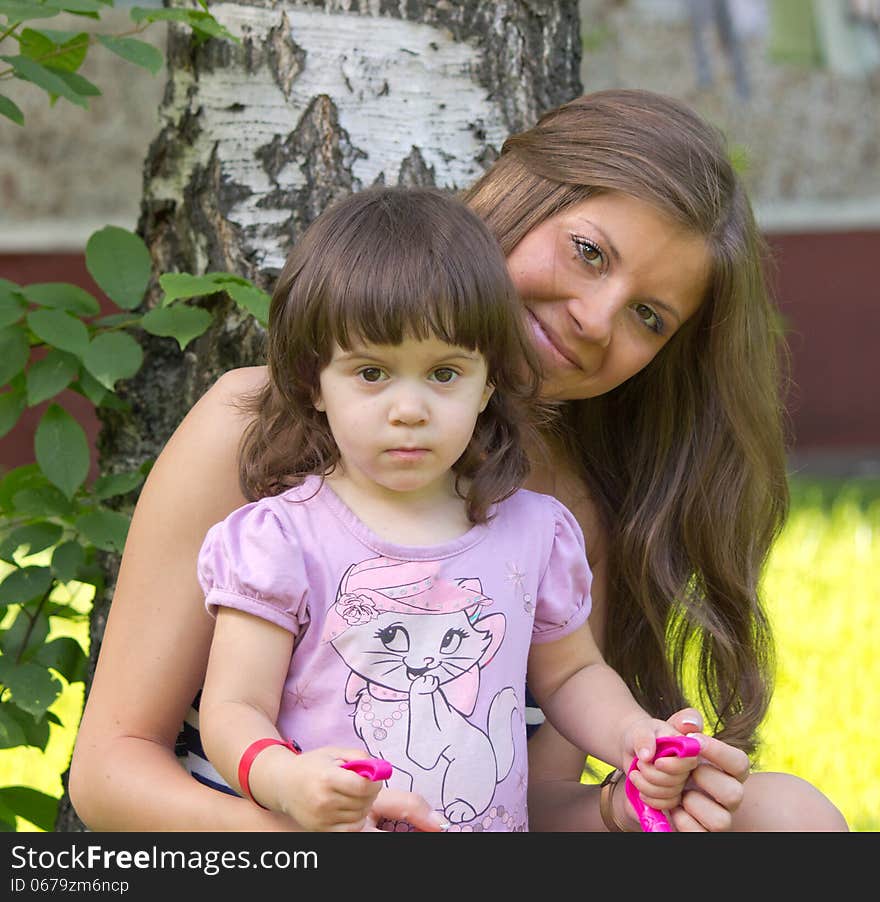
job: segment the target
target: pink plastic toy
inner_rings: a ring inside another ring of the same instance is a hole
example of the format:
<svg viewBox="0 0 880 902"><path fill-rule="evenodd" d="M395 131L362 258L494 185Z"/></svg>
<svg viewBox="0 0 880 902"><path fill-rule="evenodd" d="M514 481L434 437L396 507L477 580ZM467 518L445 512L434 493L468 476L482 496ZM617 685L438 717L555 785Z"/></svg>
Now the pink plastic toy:
<svg viewBox="0 0 880 902"><path fill-rule="evenodd" d="M387 779L391 776L393 768L389 762L383 759L372 758L370 759L361 759L349 761L341 765L341 768L351 770L372 781L382 781Z"/></svg>
<svg viewBox="0 0 880 902"><path fill-rule="evenodd" d="M644 832L672 832L672 828L667 818L663 812L647 805L640 799L638 790L633 786L630 780L630 773L639 766L637 756L632 762L628 770L624 788L626 795L636 812ZM680 735L660 737L656 738L656 752L652 761L662 757L691 757L699 754L700 748L699 741L689 736Z"/></svg>

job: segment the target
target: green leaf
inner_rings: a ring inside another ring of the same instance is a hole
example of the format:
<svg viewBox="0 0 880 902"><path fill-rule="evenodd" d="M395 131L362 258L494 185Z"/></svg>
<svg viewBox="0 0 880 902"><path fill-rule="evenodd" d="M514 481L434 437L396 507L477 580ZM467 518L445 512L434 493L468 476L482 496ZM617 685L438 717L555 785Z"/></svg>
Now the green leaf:
<svg viewBox="0 0 880 902"><path fill-rule="evenodd" d="M57 816L59 799L26 786L12 786L0 789L0 802L19 816L46 832L54 831Z"/></svg>
<svg viewBox="0 0 880 902"><path fill-rule="evenodd" d="M4 116L20 126L24 126L24 115L20 108L11 100L3 95L0 95L0 115Z"/></svg>
<svg viewBox="0 0 880 902"><path fill-rule="evenodd" d="M129 312L127 313L120 313L103 316L93 321L94 327L109 328L115 328L119 326L139 326L141 321L141 317L134 313Z"/></svg>
<svg viewBox="0 0 880 902"><path fill-rule="evenodd" d="M50 18L58 15L59 11L40 4L28 2L24 0L0 0L0 15L6 15L10 22L19 22L33 19Z"/></svg>
<svg viewBox="0 0 880 902"><path fill-rule="evenodd" d="M13 387L10 391L0 394L0 437L7 435L15 426L27 406L26 393L19 378L17 382L19 387Z"/></svg>
<svg viewBox="0 0 880 902"><path fill-rule="evenodd" d="M78 286L68 283L38 283L22 287L20 291L27 299L42 306L64 310L79 316L90 316L97 315L101 309L98 300L88 292Z"/></svg>
<svg viewBox="0 0 880 902"><path fill-rule="evenodd" d="M25 733L21 726L16 719L12 717L8 710L13 707L11 704L2 704L0 707L0 749L26 745L27 739Z"/></svg>
<svg viewBox="0 0 880 902"><path fill-rule="evenodd" d="M16 665L8 656L0 656L0 680L11 693L12 699L18 707L39 718L45 714L47 708L52 705L62 691L62 684L43 666L30 662Z"/></svg>
<svg viewBox="0 0 880 902"><path fill-rule="evenodd" d="M205 332L212 322L212 317L207 311L197 308L182 305L178 305L173 307L157 308L147 313L142 320L142 326L148 332L154 335L175 338L182 351L194 339Z"/></svg>
<svg viewBox="0 0 880 902"><path fill-rule="evenodd" d="M80 391L84 396L90 400L95 407L100 406L105 398L110 394L87 370L83 369L80 373L79 380L71 387Z"/></svg>
<svg viewBox="0 0 880 902"><path fill-rule="evenodd" d="M99 13L105 10L104 5L97 0L44 0L46 6L69 12L75 12L84 13L88 12Z"/></svg>
<svg viewBox="0 0 880 902"><path fill-rule="evenodd" d="M20 607L16 616L11 626L0 634L0 646L4 654L10 655L13 659L17 659L20 651L23 659L39 649L47 639L50 627L48 614L43 610L36 612L29 610L29 607Z"/></svg>
<svg viewBox="0 0 880 902"><path fill-rule="evenodd" d="M159 283L165 294L162 300L161 306L166 307L176 300L207 296L226 290L222 284L218 284L213 275L197 276L186 273L167 273L159 276Z"/></svg>
<svg viewBox="0 0 880 902"><path fill-rule="evenodd" d="M86 96L100 96L102 93L100 89L89 80L75 72L60 70L56 70L59 76L77 95Z"/></svg>
<svg viewBox="0 0 880 902"><path fill-rule="evenodd" d="M148 9L136 7L131 10L131 18L136 22L175 21L187 24L192 28L198 38L203 41L210 37L221 37L240 44L240 40L214 19L210 13L204 11L180 9Z"/></svg>
<svg viewBox="0 0 880 902"><path fill-rule="evenodd" d="M30 555L56 545L63 535L63 528L59 525L49 522L42 522L21 527L13 531L0 545L0 558L7 561L11 561L14 554L23 547L27 549L23 554Z"/></svg>
<svg viewBox="0 0 880 902"><path fill-rule="evenodd" d="M7 512L14 511L14 495L26 489L36 489L48 486L48 482L38 466L32 463L18 467L8 472L0 481L0 508Z"/></svg>
<svg viewBox="0 0 880 902"><path fill-rule="evenodd" d="M60 637L46 644L42 645L32 660L36 663L52 668L57 671L70 683L80 682L84 681L87 669L88 659L80 644L74 639L70 637Z"/></svg>
<svg viewBox="0 0 880 902"><path fill-rule="evenodd" d="M142 470L138 470L121 473L104 475L96 480L92 488L92 492L96 498L103 499L126 494L139 486L143 483L145 476Z"/></svg>
<svg viewBox="0 0 880 902"><path fill-rule="evenodd" d="M80 68L88 52L89 36L86 32L75 33L45 30L24 29L21 34L20 47L23 54L53 69L74 72Z"/></svg>
<svg viewBox="0 0 880 902"><path fill-rule="evenodd" d="M5 719L17 725L23 736L23 740L20 744L38 748L45 750L50 736L50 723L58 723L58 717L48 710L42 718L36 719L30 714L24 711L10 701L6 703L0 703L0 719Z"/></svg>
<svg viewBox="0 0 880 902"><path fill-rule="evenodd" d="M11 65L17 78L30 82L44 90L51 95L62 96L70 102L88 110L88 104L78 92L74 91L62 77L62 73L51 69L23 56L0 56L5 61Z"/></svg>
<svg viewBox="0 0 880 902"><path fill-rule="evenodd" d="M48 309L40 309L27 314L27 323L30 328L41 340L54 347L64 351L69 351L81 359L89 348L89 336L87 327L76 317L62 310Z"/></svg>
<svg viewBox="0 0 880 902"><path fill-rule="evenodd" d="M13 377L24 369L30 357L30 348L27 337L27 332L23 325L17 324L0 329L0 385L11 382Z"/></svg>
<svg viewBox="0 0 880 902"><path fill-rule="evenodd" d="M90 235L86 248L86 265L89 272L104 292L121 308L128 310L134 309L141 303L149 281L152 265L149 251L141 238L128 230L113 226L108 226Z"/></svg>
<svg viewBox="0 0 880 902"><path fill-rule="evenodd" d="M54 396L67 387L74 379L79 371L80 363L73 355L53 348L41 359L32 364L27 371L26 377L27 383L27 402L29 406L34 406Z"/></svg>
<svg viewBox="0 0 880 902"><path fill-rule="evenodd" d="M58 546L53 552L51 568L55 577L62 582L68 582L75 579L79 569L85 561L85 552L82 546L77 541L68 541Z"/></svg>
<svg viewBox="0 0 880 902"><path fill-rule="evenodd" d="M27 306L19 294L20 290L19 286L5 279L0 279L0 328L4 328L19 321L27 310Z"/></svg>
<svg viewBox="0 0 880 902"><path fill-rule="evenodd" d="M0 584L0 605L16 604L25 603L46 593L52 584L52 575L50 568L32 566L14 569Z"/></svg>
<svg viewBox="0 0 880 902"><path fill-rule="evenodd" d="M88 541L102 550L121 552L124 547L130 522L130 518L116 511L100 508L82 515L76 519L75 526Z"/></svg>
<svg viewBox="0 0 880 902"><path fill-rule="evenodd" d="M98 336L91 341L83 359L85 366L101 385L112 391L117 381L134 375L140 368L143 358L143 353L139 344L130 336L124 333L105 333Z"/></svg>
<svg viewBox="0 0 880 902"><path fill-rule="evenodd" d="M36 460L46 477L70 499L85 480L90 466L90 450L86 434L78 422L66 411L57 404L52 404L47 408L36 430L34 444Z"/></svg>
<svg viewBox="0 0 880 902"><path fill-rule="evenodd" d="M16 491L12 498L12 503L16 515L28 517L58 517L67 518L71 517L76 509L60 490L54 486L47 483L43 485Z"/></svg>
<svg viewBox="0 0 880 902"><path fill-rule="evenodd" d="M164 65L164 58L161 52L151 44L136 39L99 35L98 40L105 48L129 62L147 69L155 75Z"/></svg>
<svg viewBox="0 0 880 902"><path fill-rule="evenodd" d="M270 296L252 284L243 285L236 283L227 283L224 288L237 304L254 316L261 325L267 326L271 300Z"/></svg>

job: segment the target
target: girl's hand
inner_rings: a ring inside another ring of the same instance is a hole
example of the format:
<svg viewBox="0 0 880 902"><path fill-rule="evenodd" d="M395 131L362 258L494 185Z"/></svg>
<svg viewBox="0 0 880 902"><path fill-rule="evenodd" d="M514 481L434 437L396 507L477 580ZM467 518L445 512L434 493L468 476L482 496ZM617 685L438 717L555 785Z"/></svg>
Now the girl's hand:
<svg viewBox="0 0 880 902"><path fill-rule="evenodd" d="M281 809L306 831L335 832L354 832L362 830L366 825L369 812L384 783L372 781L340 766L347 761L366 758L364 749L344 749L325 747L289 757L284 773L279 775L277 793Z"/></svg>
<svg viewBox="0 0 880 902"><path fill-rule="evenodd" d="M712 737L701 736L702 749L696 769L692 773L683 793L681 805L670 812L670 819L677 832L723 832L731 829L734 814L742 801L745 782L749 775L750 761L746 753ZM668 724L686 734L702 731L703 722L700 713L694 709L688 708L678 712L669 719Z"/></svg>
<svg viewBox="0 0 880 902"><path fill-rule="evenodd" d="M668 811L680 805L683 791L688 780L698 763L698 757L661 757L652 763L656 748L656 737L676 735L677 731L668 723L651 718L643 718L634 722L625 732L625 746L630 750L623 771L628 770L633 756L639 757L638 769L633 769L630 775L631 783L638 791L645 804L653 808Z"/></svg>

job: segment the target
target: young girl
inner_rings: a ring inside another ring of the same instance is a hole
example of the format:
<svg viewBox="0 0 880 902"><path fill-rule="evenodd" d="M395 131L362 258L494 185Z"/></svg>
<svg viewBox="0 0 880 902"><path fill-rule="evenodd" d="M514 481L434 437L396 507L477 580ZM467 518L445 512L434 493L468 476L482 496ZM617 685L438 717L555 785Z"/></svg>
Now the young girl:
<svg viewBox="0 0 880 902"><path fill-rule="evenodd" d="M239 509L209 531L199 558L199 576L217 620L199 716L205 751L227 784L310 830L361 830L380 787L339 765L370 755L394 765L388 785L421 794L451 830L527 830L525 701L526 661L530 688L557 729L586 751L623 768L638 754L642 794L653 807L675 807L695 759L661 759L651 766L656 736L676 732L643 711L617 674L604 664L588 627L590 577L581 532L570 512L552 497L518 489L527 472L525 407L536 395L540 377L503 255L482 221L460 202L428 190L376 189L351 196L320 216L296 245L278 282L269 319L269 384L258 398L252 436L262 453L253 462L267 496ZM279 737L291 737L305 751L294 755Z"/></svg>

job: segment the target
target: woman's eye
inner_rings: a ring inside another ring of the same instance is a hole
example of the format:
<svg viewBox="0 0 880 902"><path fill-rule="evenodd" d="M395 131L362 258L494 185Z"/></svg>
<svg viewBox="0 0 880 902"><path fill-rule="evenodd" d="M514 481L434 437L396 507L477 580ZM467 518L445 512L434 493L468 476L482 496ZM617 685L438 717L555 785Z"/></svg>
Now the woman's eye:
<svg viewBox="0 0 880 902"><path fill-rule="evenodd" d="M661 318L652 308L645 304L640 303L633 306L637 315L648 328L660 335L663 331L664 324Z"/></svg>
<svg viewBox="0 0 880 902"><path fill-rule="evenodd" d="M455 370L447 367L442 367L433 371L432 378L439 383L446 384L452 383L457 378L458 374Z"/></svg>
<svg viewBox="0 0 880 902"><path fill-rule="evenodd" d="M572 240L579 256L587 265L593 268L600 269L604 267L605 263L605 257L603 252L599 246L589 239L577 236L572 236Z"/></svg>
<svg viewBox="0 0 880 902"><path fill-rule="evenodd" d="M360 370L359 370L357 375L364 381L370 383L378 382L383 378L384 374L381 368L377 367L366 367Z"/></svg>

